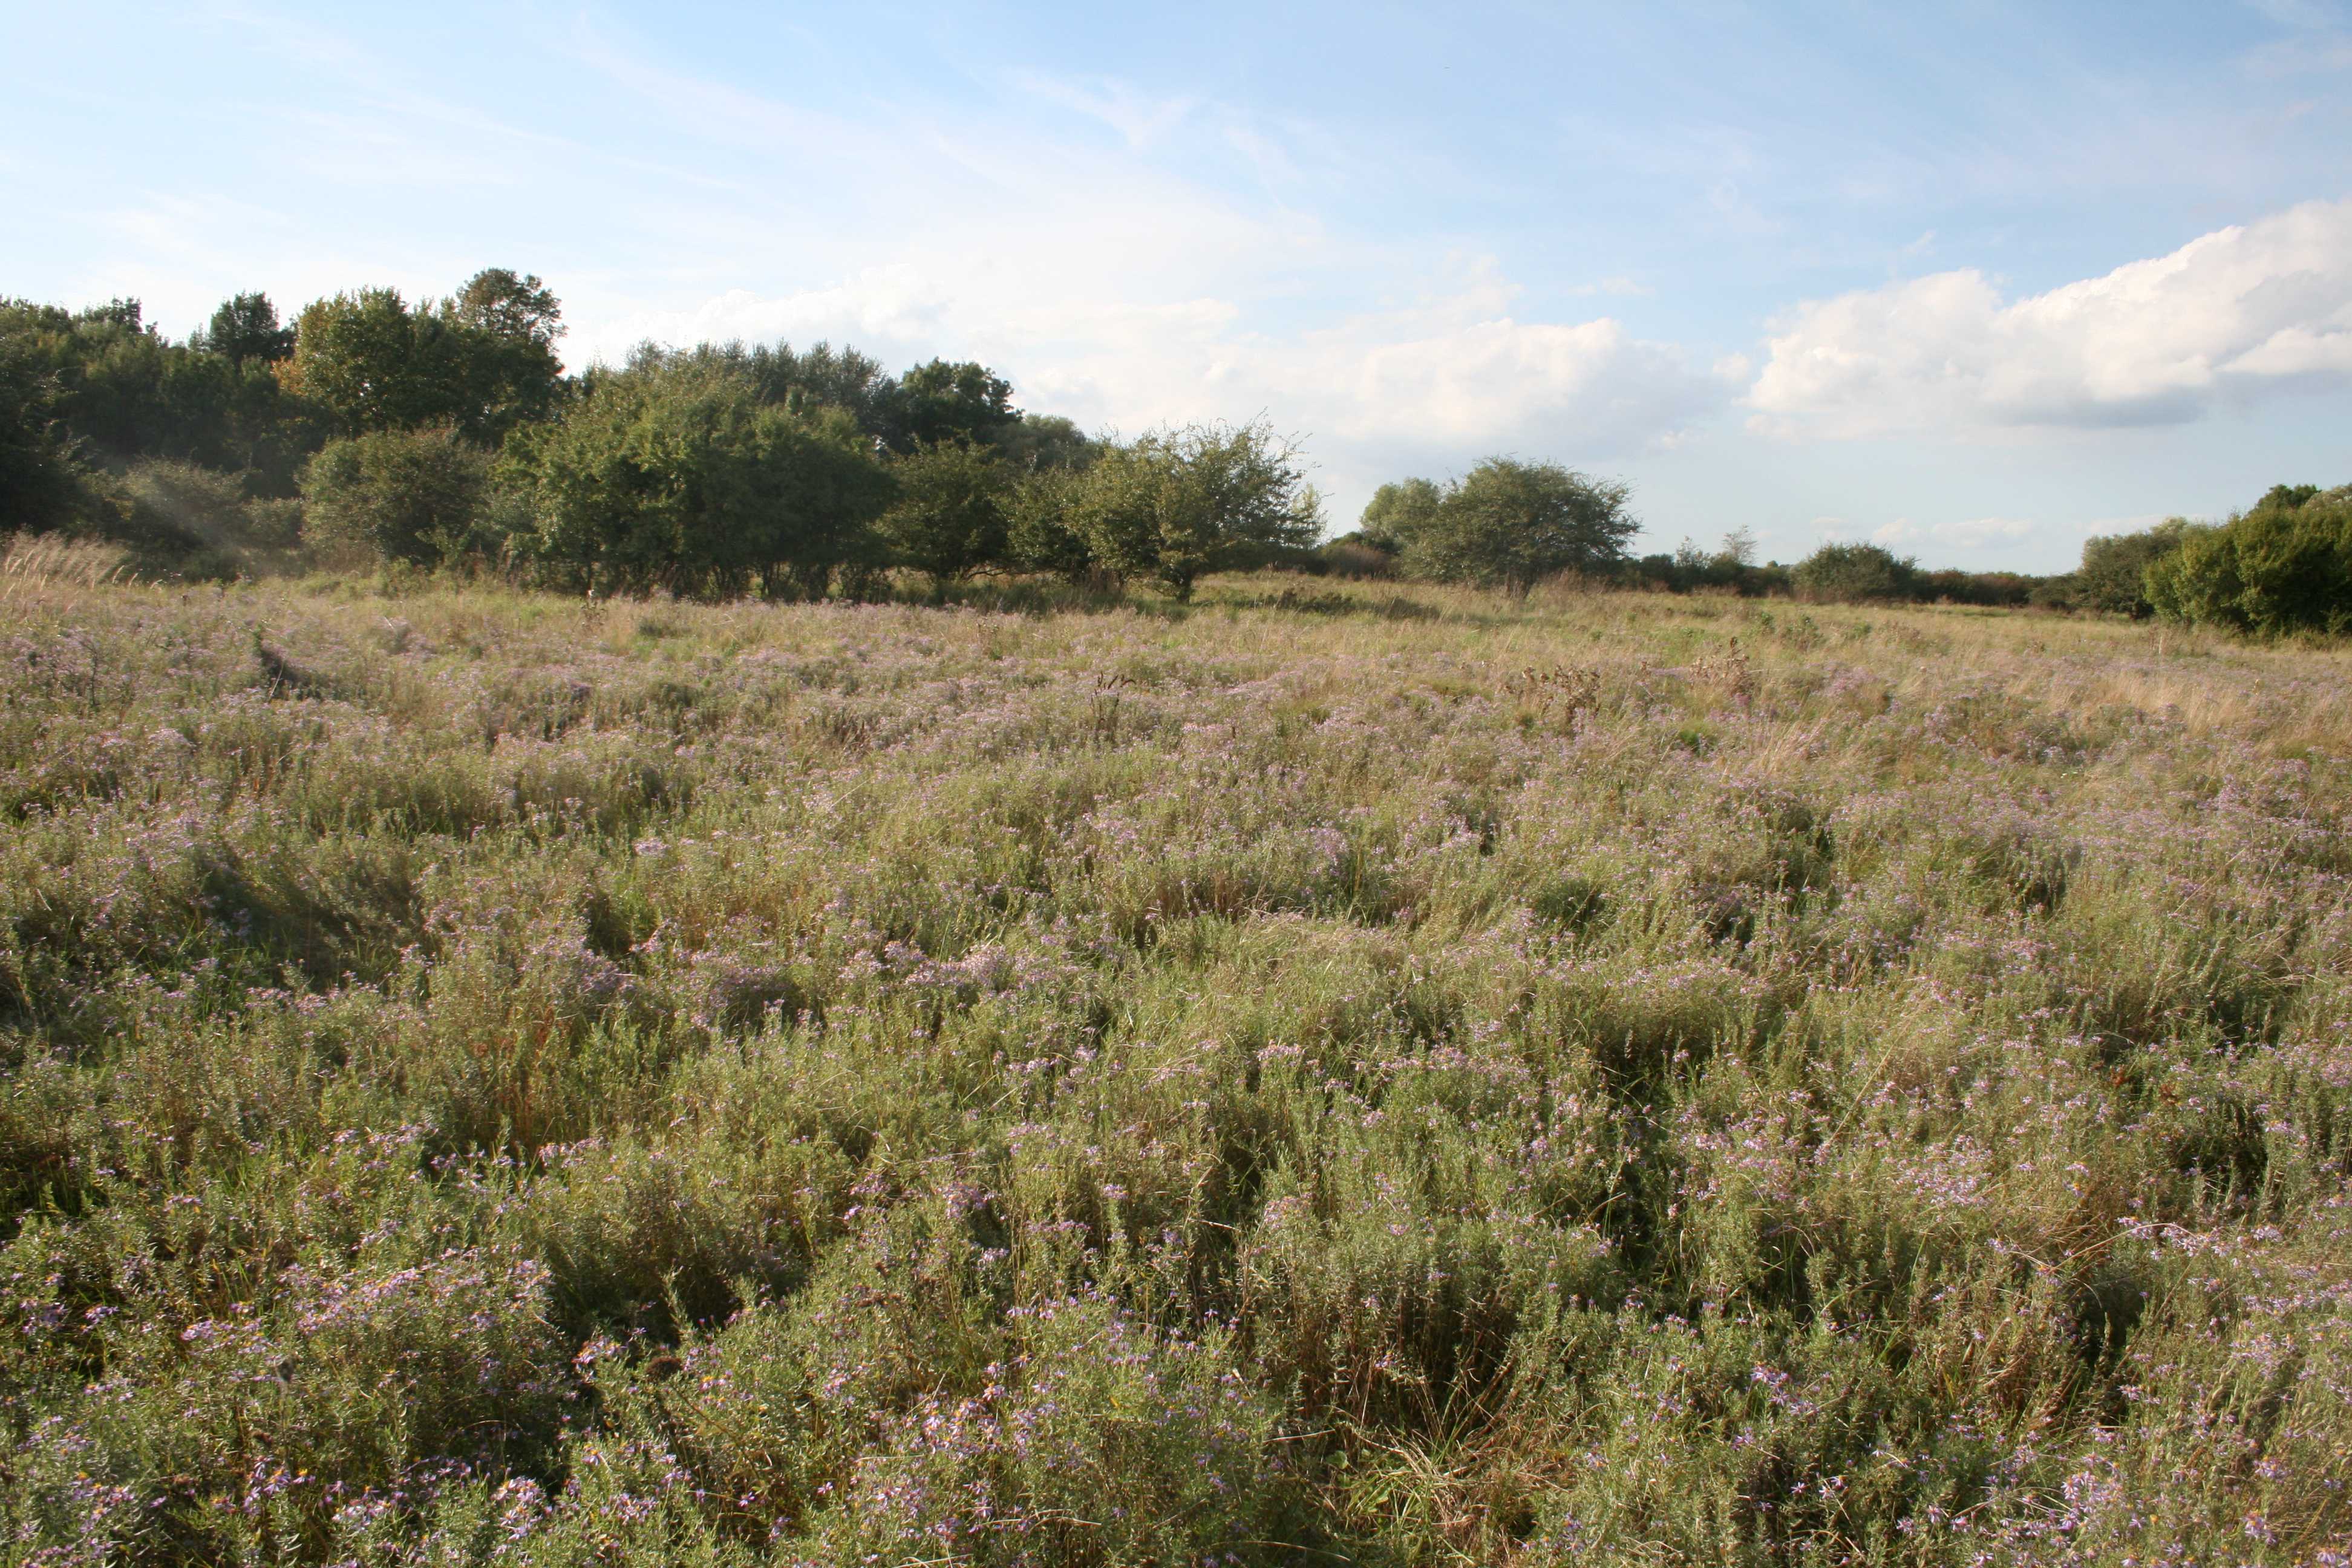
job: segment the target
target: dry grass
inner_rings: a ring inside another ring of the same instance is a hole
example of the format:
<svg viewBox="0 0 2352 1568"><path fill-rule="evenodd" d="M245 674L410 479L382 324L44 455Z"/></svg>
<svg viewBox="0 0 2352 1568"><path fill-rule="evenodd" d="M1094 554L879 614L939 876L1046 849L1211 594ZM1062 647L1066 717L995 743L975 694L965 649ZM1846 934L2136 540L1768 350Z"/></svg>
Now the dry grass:
<svg viewBox="0 0 2352 1568"><path fill-rule="evenodd" d="M1217 579L1189 607L982 586L958 607L585 603L477 586L317 578L196 590L131 583L100 552L16 541L0 561L0 1178L8 1208L0 1518L27 1561L632 1563L2312 1563L2347 1551L2352 1280L2352 657L2036 615Z"/></svg>

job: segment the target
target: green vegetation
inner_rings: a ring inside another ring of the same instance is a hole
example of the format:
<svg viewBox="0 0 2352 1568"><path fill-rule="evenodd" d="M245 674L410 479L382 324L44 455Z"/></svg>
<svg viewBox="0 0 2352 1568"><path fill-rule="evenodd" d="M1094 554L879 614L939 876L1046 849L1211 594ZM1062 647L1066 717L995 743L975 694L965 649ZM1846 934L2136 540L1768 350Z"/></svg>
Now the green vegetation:
<svg viewBox="0 0 2352 1568"><path fill-rule="evenodd" d="M1630 493L1625 485L1596 480L1552 465L1494 457L1441 490L1425 480L1382 488L1368 510L1377 527L1400 542L1401 563L1408 574L1433 581L1500 586L1523 595L1543 579L1565 574L1603 577L1626 561L1626 545L1639 527L1625 506Z"/></svg>
<svg viewBox="0 0 2352 1568"><path fill-rule="evenodd" d="M2351 1551L2352 667L2344 653L2109 619L1643 595L1195 575L1191 597L962 582L946 605L587 599L393 573L205 586L124 580L123 552L49 535L0 557L0 1527L24 1563L800 1564L2326 1563ZM835 404L750 395L707 365L568 394L564 418L497 456L486 513L537 485L623 542L732 503L744 451L831 463ZM882 536L905 542L994 479L922 436ZM1034 498L1095 468L1023 465L1004 495L1012 533L1058 515ZM248 531L272 515L155 468L150 492ZM649 498L585 459L604 429Z"/></svg>
<svg viewBox="0 0 2352 1568"><path fill-rule="evenodd" d="M2143 574L2144 593L2157 614L2267 637L2310 631L2337 636L2352 629L2352 485L2323 493L2315 487L2276 487L2258 506L2216 528L2182 530L2176 546L2149 563Z"/></svg>
<svg viewBox="0 0 2352 1568"><path fill-rule="evenodd" d="M124 544L142 574L219 580L378 562L571 592L782 599L889 596L897 572L921 578L934 600L978 577L1050 576L1107 591L1143 582L1182 603L1202 574L1273 565L1307 574L1528 590L1546 580L1832 603L1947 603L2161 616L2256 637L2339 634L2352 626L2352 506L2346 490L2279 485L2248 512L2215 528L2185 521L2086 542L2080 570L2057 577L1925 568L1874 543L1829 542L1795 565L1757 562L1753 536L1737 528L1717 547L1633 557L1638 525L1625 485L1549 464L1495 456L1448 482L1412 478L1381 486L1352 533L1318 545L1324 521L1303 450L1265 424L1192 423L1122 441L1090 437L1069 420L1016 408L1011 383L984 365L933 359L894 376L856 349L731 344L640 348L625 366L563 374L562 305L538 277L491 268L440 300L364 288L310 303L287 326L266 294L237 294L184 343L163 339L132 300L79 311L0 300L0 526Z"/></svg>

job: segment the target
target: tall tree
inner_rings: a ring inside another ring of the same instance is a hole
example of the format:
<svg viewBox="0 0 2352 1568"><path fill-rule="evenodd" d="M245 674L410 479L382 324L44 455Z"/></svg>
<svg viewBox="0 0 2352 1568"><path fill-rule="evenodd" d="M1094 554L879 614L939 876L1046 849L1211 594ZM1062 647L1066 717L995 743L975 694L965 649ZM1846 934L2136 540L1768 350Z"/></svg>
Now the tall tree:
<svg viewBox="0 0 2352 1568"><path fill-rule="evenodd" d="M1017 425L1022 414L1011 405L1012 384L977 362L950 363L936 358L900 375L891 410L892 427L885 433L893 448L904 452L940 442L993 444L1002 434Z"/></svg>
<svg viewBox="0 0 2352 1568"><path fill-rule="evenodd" d="M502 268L478 271L446 303L446 313L459 322L514 344L530 343L551 352L556 340L564 334L560 301L536 275L520 275Z"/></svg>
<svg viewBox="0 0 2352 1568"><path fill-rule="evenodd" d="M287 381L329 411L346 434L449 424L469 439L494 446L517 426L547 416L562 394L562 367L551 345L562 331L560 305L538 279L499 268L480 272L449 300L411 308L395 289L365 289L314 302L300 316Z"/></svg>
<svg viewBox="0 0 2352 1568"><path fill-rule="evenodd" d="M294 331L281 323L278 310L265 292L236 294L215 310L207 326L191 345L223 356L239 367L250 360L268 363L287 358L294 349Z"/></svg>
<svg viewBox="0 0 2352 1568"><path fill-rule="evenodd" d="M518 425L547 416L561 395L562 366L553 346L564 331L560 303L536 275L520 275L508 268L489 268L477 274L443 306L442 316L460 330L457 349L463 366L465 405L453 415L468 435L494 446Z"/></svg>
<svg viewBox="0 0 2352 1568"><path fill-rule="evenodd" d="M24 363L39 365L52 389L48 416L69 436L117 462L144 456L194 462L232 471L253 470L253 486L270 494L290 494L294 470L320 437L307 409L286 395L269 364L255 358L240 363L194 342L173 343L144 321L139 301L126 300L76 312L22 301L0 301L0 333Z"/></svg>
<svg viewBox="0 0 2352 1568"><path fill-rule="evenodd" d="M413 311L396 289L365 288L313 302L299 317L295 351L289 363L289 381L304 395L321 405L348 434L456 421L465 407L465 367L456 348L454 325L424 311Z"/></svg>
<svg viewBox="0 0 2352 1568"><path fill-rule="evenodd" d="M0 330L0 522L10 528L41 532L70 521L82 498L79 469L58 411L61 398L58 377L27 335Z"/></svg>

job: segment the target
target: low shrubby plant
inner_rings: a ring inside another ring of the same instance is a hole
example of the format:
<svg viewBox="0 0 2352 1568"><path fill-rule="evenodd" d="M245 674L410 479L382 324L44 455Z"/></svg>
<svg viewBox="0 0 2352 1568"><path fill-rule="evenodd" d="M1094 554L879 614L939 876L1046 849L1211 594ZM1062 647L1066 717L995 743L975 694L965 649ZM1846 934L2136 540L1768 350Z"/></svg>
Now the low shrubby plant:
<svg viewBox="0 0 2352 1568"><path fill-rule="evenodd" d="M2347 1552L2347 1320L2352 691L2334 649L2185 634L2176 623L1640 593L1200 575L1188 606L1081 585L961 584L947 604L590 599L446 576L188 585L125 576L122 550L47 534L0 556L0 1531L26 1562L468 1563L2322 1563ZM882 459L968 468L956 435L989 429L989 388L936 377L933 433ZM1043 461L1011 477L1009 536L1069 473ZM783 394L858 366L748 361Z"/></svg>

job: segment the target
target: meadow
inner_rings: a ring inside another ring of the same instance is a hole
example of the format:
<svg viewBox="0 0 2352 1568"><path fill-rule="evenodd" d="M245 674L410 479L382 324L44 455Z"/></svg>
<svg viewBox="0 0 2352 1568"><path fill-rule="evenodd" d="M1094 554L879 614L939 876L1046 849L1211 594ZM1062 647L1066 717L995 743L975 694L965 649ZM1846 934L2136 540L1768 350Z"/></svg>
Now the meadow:
<svg viewBox="0 0 2352 1568"><path fill-rule="evenodd" d="M974 590L961 605L599 602L415 579L142 586L92 547L18 542L0 563L1 1537L11 1563L466 1564L2317 1563L2352 1563L2352 654L2105 619L1991 611L1212 576L1188 605Z"/></svg>

